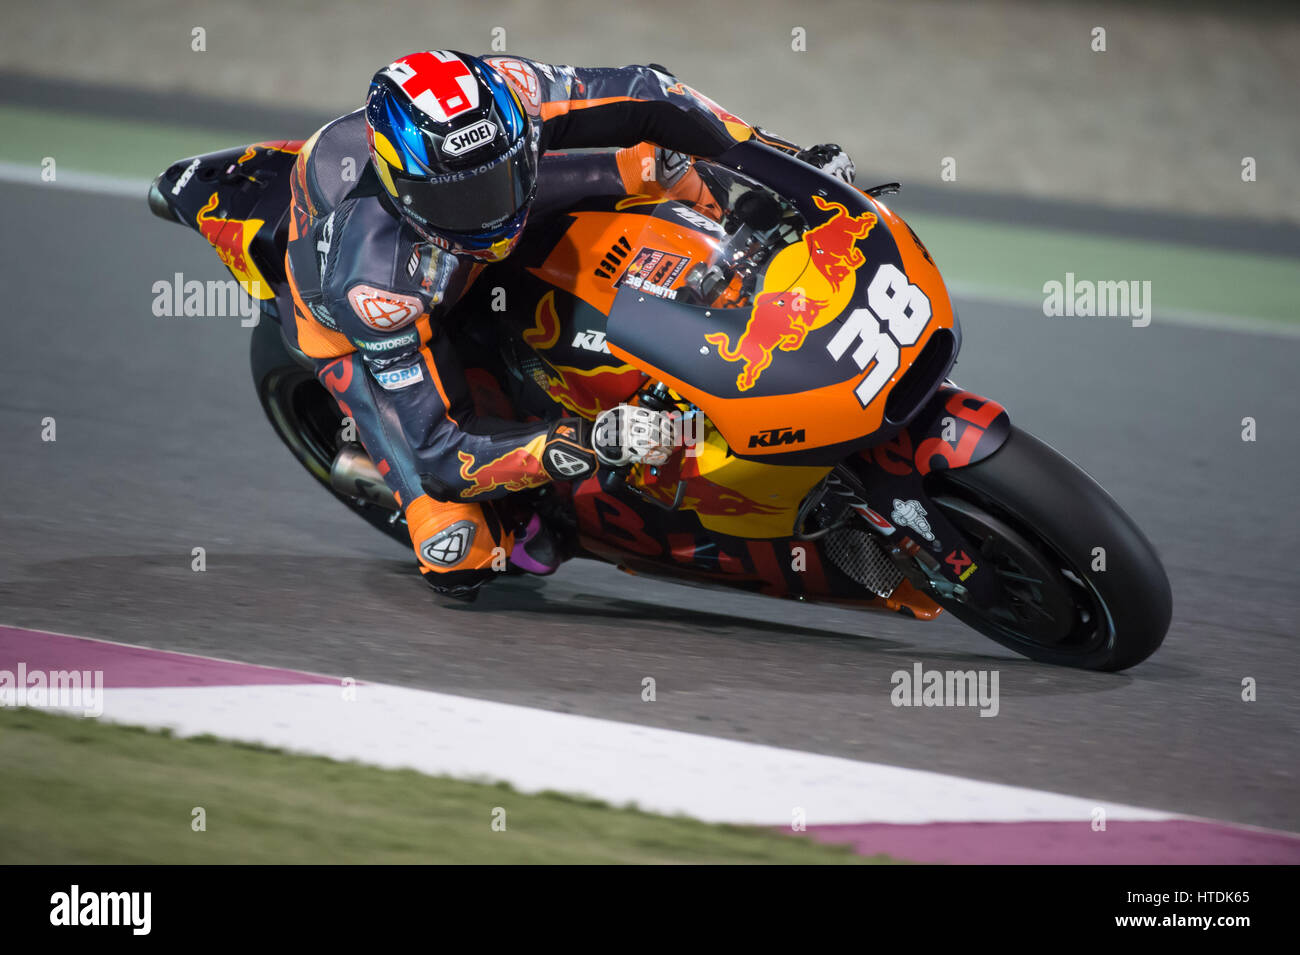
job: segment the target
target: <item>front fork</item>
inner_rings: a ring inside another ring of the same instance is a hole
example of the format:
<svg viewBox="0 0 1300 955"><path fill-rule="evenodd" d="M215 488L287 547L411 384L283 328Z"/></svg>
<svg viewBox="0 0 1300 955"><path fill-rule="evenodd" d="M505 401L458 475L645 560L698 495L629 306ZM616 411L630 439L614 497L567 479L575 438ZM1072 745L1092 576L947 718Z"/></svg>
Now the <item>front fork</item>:
<svg viewBox="0 0 1300 955"><path fill-rule="evenodd" d="M995 602L1000 589L994 574L979 574L977 542L969 539L928 496L923 481L930 472L966 467L993 454L1010 434L1010 419L1001 404L945 382L910 423L892 438L863 451L852 461L853 486L838 489L883 539L892 555L914 580L941 598Z"/></svg>

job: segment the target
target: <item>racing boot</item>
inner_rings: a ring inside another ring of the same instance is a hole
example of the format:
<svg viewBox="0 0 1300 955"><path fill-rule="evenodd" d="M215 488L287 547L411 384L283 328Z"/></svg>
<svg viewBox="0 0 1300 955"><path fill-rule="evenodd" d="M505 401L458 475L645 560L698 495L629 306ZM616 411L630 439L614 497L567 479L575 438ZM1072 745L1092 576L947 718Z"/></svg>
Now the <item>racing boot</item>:
<svg viewBox="0 0 1300 955"><path fill-rule="evenodd" d="M513 546L508 558L511 568L534 575L545 576L554 573L563 560L552 534L537 514L533 513L522 531L516 532Z"/></svg>

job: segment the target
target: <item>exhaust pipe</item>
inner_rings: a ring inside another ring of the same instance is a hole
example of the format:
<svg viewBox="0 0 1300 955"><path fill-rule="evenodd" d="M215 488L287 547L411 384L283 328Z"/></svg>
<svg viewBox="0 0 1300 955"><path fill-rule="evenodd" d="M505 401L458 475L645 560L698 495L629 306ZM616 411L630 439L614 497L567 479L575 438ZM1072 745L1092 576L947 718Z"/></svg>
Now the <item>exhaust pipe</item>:
<svg viewBox="0 0 1300 955"><path fill-rule="evenodd" d="M148 205L151 212L158 217L165 220L185 224L177 215L161 189L165 185L170 185L166 179L166 170L153 180L148 191Z"/></svg>
<svg viewBox="0 0 1300 955"><path fill-rule="evenodd" d="M349 442L342 446L331 465L330 476L330 485L337 492L348 497L356 498L391 511L400 512L400 507L394 494L384 481L361 445Z"/></svg>

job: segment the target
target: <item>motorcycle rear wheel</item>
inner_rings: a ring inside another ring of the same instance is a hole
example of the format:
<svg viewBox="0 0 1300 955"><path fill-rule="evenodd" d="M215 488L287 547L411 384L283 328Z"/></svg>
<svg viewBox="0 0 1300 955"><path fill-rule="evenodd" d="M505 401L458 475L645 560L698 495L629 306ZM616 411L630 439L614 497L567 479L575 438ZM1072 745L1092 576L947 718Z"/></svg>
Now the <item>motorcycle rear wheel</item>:
<svg viewBox="0 0 1300 955"><path fill-rule="evenodd" d="M296 361L284 343L278 323L264 316L254 330L250 345L250 365L258 398L274 431L302 466L333 496L373 527L407 548L410 544L405 522L390 522L391 511L374 504L339 493L330 483L330 468L339 449L337 435L342 416L337 403L311 371Z"/></svg>

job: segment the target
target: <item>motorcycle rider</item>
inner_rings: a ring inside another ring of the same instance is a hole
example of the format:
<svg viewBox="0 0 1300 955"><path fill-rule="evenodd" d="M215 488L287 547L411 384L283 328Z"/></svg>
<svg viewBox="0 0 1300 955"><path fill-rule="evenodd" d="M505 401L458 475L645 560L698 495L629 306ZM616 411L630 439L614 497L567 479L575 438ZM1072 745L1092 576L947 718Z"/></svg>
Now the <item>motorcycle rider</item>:
<svg viewBox="0 0 1300 955"><path fill-rule="evenodd" d="M329 123L304 144L294 170L286 268L293 300L293 319L281 322L289 342L316 361L318 378L355 423L359 438L403 509L421 573L437 591L466 599L505 562L538 575L553 572L559 559L536 514L516 518L494 503L518 490L591 476L600 464L624 464L664 453L668 422L648 409L615 409L605 415L638 417L634 423L616 419L595 430L584 418L525 424L492 414L477 401L450 335L449 313L487 266L513 251L529 219L588 195L690 191L689 157L714 157L739 141L758 138L852 183L853 162L831 143L804 150L747 124L658 67L590 68L551 65L515 56L478 57L452 51L424 51L400 58L374 74L365 107ZM621 146L620 151L557 156L554 149ZM603 446L593 435L629 435L642 436L624 446Z"/></svg>

